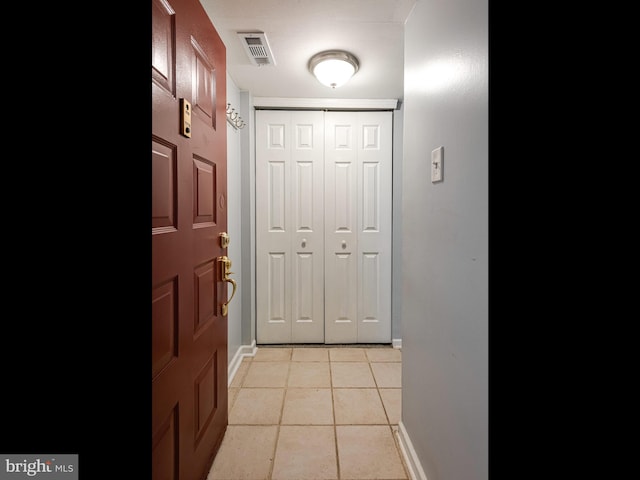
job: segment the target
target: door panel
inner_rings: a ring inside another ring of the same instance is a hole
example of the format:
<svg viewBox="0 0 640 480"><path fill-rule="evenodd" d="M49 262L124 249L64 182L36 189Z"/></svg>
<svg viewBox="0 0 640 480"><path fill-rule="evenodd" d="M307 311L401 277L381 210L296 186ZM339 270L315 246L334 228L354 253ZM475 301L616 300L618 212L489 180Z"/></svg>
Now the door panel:
<svg viewBox="0 0 640 480"><path fill-rule="evenodd" d="M257 340L258 344L283 343L324 343L323 252L324 245L322 217L323 202L322 133L322 112L259 111L257 111L256 155L257 237Z"/></svg>
<svg viewBox="0 0 640 480"><path fill-rule="evenodd" d="M289 270L291 225L288 207L291 202L291 193L288 187L290 180L289 116L284 112L276 112L262 121L256 121L256 177L256 227L258 240L257 245L256 271L257 287L257 343L291 343L291 290ZM256 111L256 118L260 119L263 115L261 111Z"/></svg>
<svg viewBox="0 0 640 480"><path fill-rule="evenodd" d="M326 303L325 308L326 312L325 323L325 340L326 344L345 343L355 343L357 336L357 313L356 309L357 289L357 273L355 256L353 252L342 253L338 251L329 251L325 263L325 293Z"/></svg>
<svg viewBox="0 0 640 480"><path fill-rule="evenodd" d="M222 315L220 306L227 294L226 282L222 282L216 258L225 254L217 235L226 229L226 49L198 0L152 0L152 312L152 475L154 479L203 480L206 476L227 427L227 317ZM191 104L190 137L180 134L182 98Z"/></svg>
<svg viewBox="0 0 640 480"><path fill-rule="evenodd" d="M323 178L324 174L322 166L323 153L323 139L322 112L290 112L293 137L292 164L294 173L293 178L292 195L294 227L292 232L294 236L293 252L295 260L292 266L294 281L292 303L292 343L324 343L324 299L322 294L323 276L323 251L324 245L323 230Z"/></svg>
<svg viewBox="0 0 640 480"><path fill-rule="evenodd" d="M360 136L358 147L359 173L359 194L358 215L359 219L358 248L359 289L358 298L358 326L357 343L391 342L391 284L392 262L392 118L391 112L358 112L358 125Z"/></svg>
<svg viewBox="0 0 640 480"><path fill-rule="evenodd" d="M325 117L325 296L325 343L355 343L357 338L357 181L357 112L326 112Z"/></svg>
<svg viewBox="0 0 640 480"><path fill-rule="evenodd" d="M325 117L325 137L326 193L325 200L326 256L325 277L326 317L325 335L326 343L389 343L391 339L391 230L392 114L388 112L326 112Z"/></svg>

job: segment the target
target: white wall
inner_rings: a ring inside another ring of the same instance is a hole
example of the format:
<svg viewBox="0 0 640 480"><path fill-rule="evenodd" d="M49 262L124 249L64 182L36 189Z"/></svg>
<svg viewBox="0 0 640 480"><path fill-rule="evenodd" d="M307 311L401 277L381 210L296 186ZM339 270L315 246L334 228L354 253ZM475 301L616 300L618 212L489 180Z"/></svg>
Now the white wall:
<svg viewBox="0 0 640 480"><path fill-rule="evenodd" d="M488 480L488 0L418 0L405 26L405 73L402 211L402 335L403 339L402 404L402 423L428 480ZM430 152L444 145L444 182L432 184L430 180Z"/></svg>

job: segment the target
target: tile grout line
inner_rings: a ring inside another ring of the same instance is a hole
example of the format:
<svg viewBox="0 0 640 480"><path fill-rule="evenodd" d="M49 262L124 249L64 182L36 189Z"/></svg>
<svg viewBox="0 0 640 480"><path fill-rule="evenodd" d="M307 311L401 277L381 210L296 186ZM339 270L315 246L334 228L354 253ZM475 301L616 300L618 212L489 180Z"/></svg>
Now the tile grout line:
<svg viewBox="0 0 640 480"><path fill-rule="evenodd" d="M387 424L391 427L390 415L387 411L387 407L386 407L380 391L381 387L378 384L375 374L371 365L372 362L365 350L365 354L368 360L369 367L376 386L376 390L378 394L378 398L379 398L384 412L387 420ZM393 435L393 430L392 433Z"/></svg>
<svg viewBox="0 0 640 480"><path fill-rule="evenodd" d="M334 391L333 378L331 366L331 352L329 348L327 351L329 371L332 408L333 425L335 448L337 473L337 480L341 480L340 462L339 455L337 434L335 402Z"/></svg>
<svg viewBox="0 0 640 480"><path fill-rule="evenodd" d="M284 409L285 401L287 394L288 384L291 371L291 360L293 353L292 347L289 352L289 356L287 366L287 373L284 385L283 391L283 395L279 418L276 427L276 436L271 463L268 475L266 480L270 480L272 479L275 463L278 444Z"/></svg>
<svg viewBox="0 0 640 480"><path fill-rule="evenodd" d="M404 460L400 449L398 444L398 440L394 431L393 426L390 421L389 414L387 413L387 409L381 395L380 388L371 364L372 362L365 350L365 354L368 360L369 367L375 383L377 392L387 419L387 425L390 431L392 437L396 452L397 453L406 478L408 479L412 478L408 474L407 467Z"/></svg>
<svg viewBox="0 0 640 480"><path fill-rule="evenodd" d="M385 416L387 420L387 425L391 426L390 419L382 397L380 391L380 387L372 367L371 364L371 360L365 350L365 355L367 359L368 366L375 384L375 388L381 403Z"/></svg>
<svg viewBox="0 0 640 480"><path fill-rule="evenodd" d="M411 479L411 476L409 474L407 466L399 444L399 439L395 432L391 423L388 414L389 426L396 451L400 460L401 465L403 469L405 478L407 479ZM378 388L378 392L382 402L385 413L387 413L385 405L381 395L380 388ZM402 390L400 386L400 390L402 394ZM390 363L396 363L394 362L387 362Z"/></svg>

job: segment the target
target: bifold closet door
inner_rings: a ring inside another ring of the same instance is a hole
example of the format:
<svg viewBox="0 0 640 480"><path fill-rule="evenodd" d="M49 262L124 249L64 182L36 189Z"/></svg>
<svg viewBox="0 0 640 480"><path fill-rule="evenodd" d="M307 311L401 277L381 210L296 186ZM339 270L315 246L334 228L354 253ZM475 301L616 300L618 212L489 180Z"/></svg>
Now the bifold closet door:
<svg viewBox="0 0 640 480"><path fill-rule="evenodd" d="M325 146L324 150L325 182L325 343L389 343L391 339L391 326L392 152L392 112L325 112Z"/></svg>
<svg viewBox="0 0 640 480"><path fill-rule="evenodd" d="M342 112L258 110L256 114L256 292L257 344L308 343L391 343L392 112Z"/></svg>
<svg viewBox="0 0 640 480"><path fill-rule="evenodd" d="M279 111L257 110L256 115L256 270L257 289L256 308L257 315L256 336L258 344L297 343L324 343L324 241L323 156L324 144L323 111Z"/></svg>

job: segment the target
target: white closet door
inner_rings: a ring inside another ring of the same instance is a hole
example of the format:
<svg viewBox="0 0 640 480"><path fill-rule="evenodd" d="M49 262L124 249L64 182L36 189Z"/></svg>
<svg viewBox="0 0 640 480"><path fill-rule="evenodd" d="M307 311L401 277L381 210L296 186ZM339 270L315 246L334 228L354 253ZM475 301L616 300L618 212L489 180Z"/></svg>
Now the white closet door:
<svg viewBox="0 0 640 480"><path fill-rule="evenodd" d="M387 343L391 341L391 265L392 157L392 112L326 112L325 118L325 343Z"/></svg>
<svg viewBox="0 0 640 480"><path fill-rule="evenodd" d="M324 343L324 282L323 271L324 237L323 212L324 208L323 189L323 112L269 111L258 110L256 114L256 216L257 256L256 260L257 298L257 344L289 343Z"/></svg>

